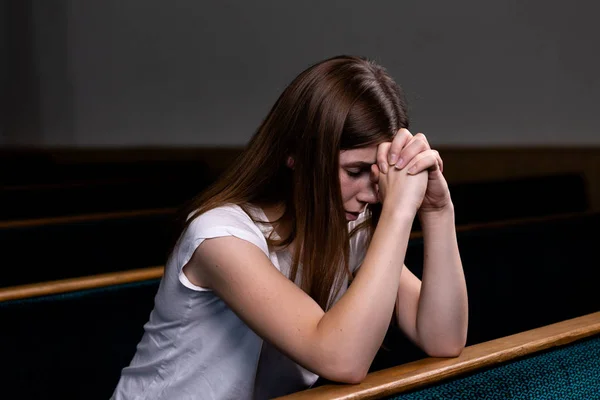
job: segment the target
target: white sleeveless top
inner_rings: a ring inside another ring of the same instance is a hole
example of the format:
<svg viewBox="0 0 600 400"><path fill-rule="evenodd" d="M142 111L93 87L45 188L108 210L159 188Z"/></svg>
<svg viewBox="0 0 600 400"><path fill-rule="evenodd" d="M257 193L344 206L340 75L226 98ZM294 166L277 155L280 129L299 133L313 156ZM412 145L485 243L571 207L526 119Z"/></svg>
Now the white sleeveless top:
<svg viewBox="0 0 600 400"><path fill-rule="evenodd" d="M271 225L256 224L238 205L228 205L211 210L196 218L184 232L169 259L155 299L155 304L148 321L144 326L145 331L130 365L122 370L121 377L111 399L117 400L152 399L184 400L191 399L221 400L226 399L268 399L306 389L315 383L318 376L302 367L280 352L253 332L213 291L193 285L182 271L196 249L205 239L227 236L234 236L254 244L264 252L279 271L288 277L292 259L288 251L275 251L267 246L266 238L272 229ZM361 264L365 254L365 234L363 230L352 238L350 246L350 267L353 272ZM262 209L255 207L252 212L254 218L263 222L267 219ZM349 223L349 230L365 219L362 214L359 219ZM347 277L344 283L336 300L347 290Z"/></svg>

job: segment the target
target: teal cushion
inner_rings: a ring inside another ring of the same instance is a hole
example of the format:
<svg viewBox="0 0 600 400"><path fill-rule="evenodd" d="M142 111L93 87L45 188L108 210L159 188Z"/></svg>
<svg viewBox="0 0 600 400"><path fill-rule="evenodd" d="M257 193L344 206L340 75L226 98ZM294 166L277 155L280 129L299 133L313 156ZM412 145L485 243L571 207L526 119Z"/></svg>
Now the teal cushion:
<svg viewBox="0 0 600 400"><path fill-rule="evenodd" d="M552 349L494 367L481 370L463 377L425 388L386 398L401 400L459 399L496 400L520 399L524 400L543 399L598 399L600 395L600 335L590 339L583 340L566 346Z"/></svg>
<svg viewBox="0 0 600 400"><path fill-rule="evenodd" d="M2 398L28 399L41 398L105 399L109 398L120 376L121 369L129 363L143 334L143 325L147 322L154 303L154 299L159 283L158 279L151 280L77 292L0 303L0 318L2 328L0 332L0 376L2 380Z"/></svg>

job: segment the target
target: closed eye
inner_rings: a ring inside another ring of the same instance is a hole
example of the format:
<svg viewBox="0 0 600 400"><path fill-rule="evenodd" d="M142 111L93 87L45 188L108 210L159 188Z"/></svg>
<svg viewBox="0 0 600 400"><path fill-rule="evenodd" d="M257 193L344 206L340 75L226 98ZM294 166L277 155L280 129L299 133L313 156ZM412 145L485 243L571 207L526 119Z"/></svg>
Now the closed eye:
<svg viewBox="0 0 600 400"><path fill-rule="evenodd" d="M347 175L352 178L357 178L366 173L371 172L364 169L360 169L358 170L346 170Z"/></svg>

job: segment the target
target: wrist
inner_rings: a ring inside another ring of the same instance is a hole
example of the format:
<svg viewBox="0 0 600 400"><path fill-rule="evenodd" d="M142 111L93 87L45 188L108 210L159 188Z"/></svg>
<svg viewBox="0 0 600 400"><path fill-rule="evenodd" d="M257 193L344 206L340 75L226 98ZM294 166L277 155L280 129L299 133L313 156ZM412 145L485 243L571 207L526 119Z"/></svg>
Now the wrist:
<svg viewBox="0 0 600 400"><path fill-rule="evenodd" d="M453 202L449 202L446 206L437 209L425 210L419 209L418 213L418 217L421 224L425 224L440 221L450 221L454 224L454 218L455 214Z"/></svg>
<svg viewBox="0 0 600 400"><path fill-rule="evenodd" d="M393 207L395 206L389 205L384 204L382 208L380 219L387 219L392 220L397 223L404 223L411 224L416 216L418 210L413 210L409 208L403 207Z"/></svg>

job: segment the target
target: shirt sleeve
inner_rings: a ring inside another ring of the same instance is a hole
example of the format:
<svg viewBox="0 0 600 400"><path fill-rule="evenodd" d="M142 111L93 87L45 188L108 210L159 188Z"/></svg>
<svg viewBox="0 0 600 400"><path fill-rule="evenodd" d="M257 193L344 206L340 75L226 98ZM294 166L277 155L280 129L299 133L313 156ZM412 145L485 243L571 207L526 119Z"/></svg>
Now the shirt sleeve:
<svg viewBox="0 0 600 400"><path fill-rule="evenodd" d="M179 247L177 255L177 271L180 282L185 286L190 289L198 291L206 291L210 289L200 287L193 284L189 281L183 272L183 267L189 262L199 245L206 239L229 236L233 236L251 243L263 251L269 257L269 252L267 242L262 232L250 217L239 206L224 206L210 210L194 219L183 234Z"/></svg>

